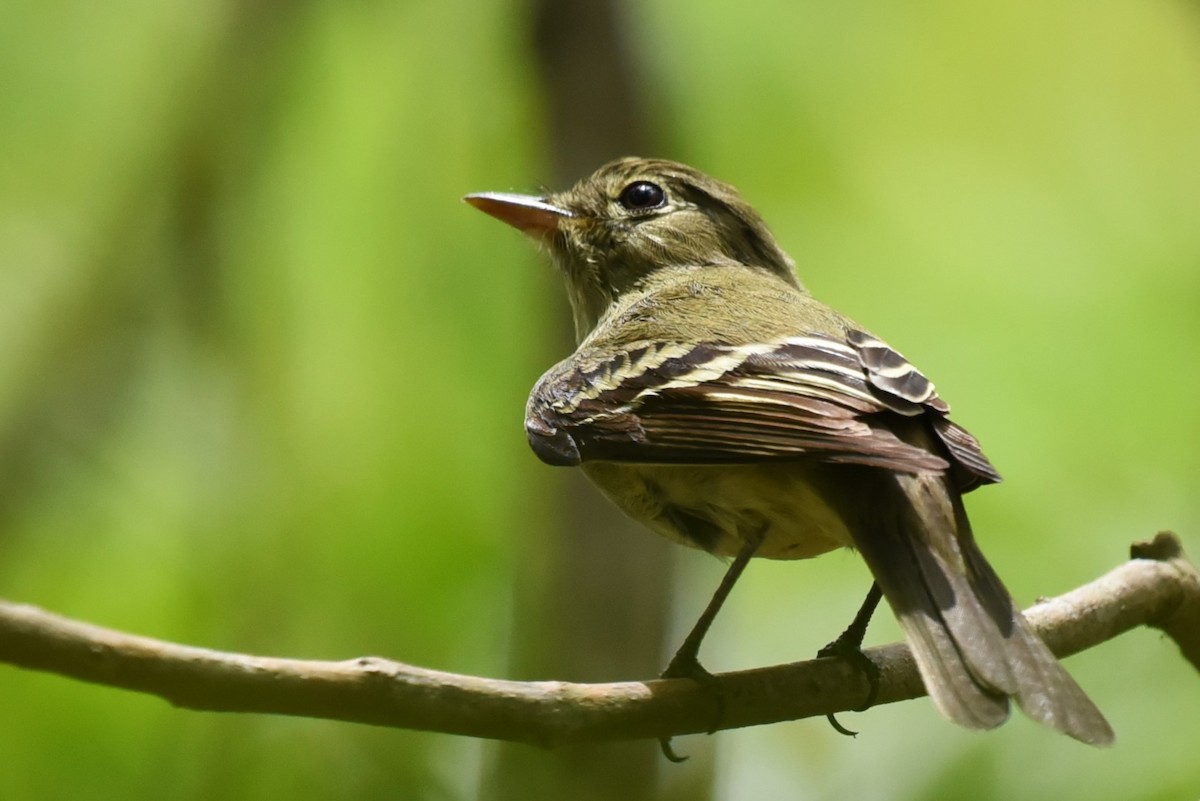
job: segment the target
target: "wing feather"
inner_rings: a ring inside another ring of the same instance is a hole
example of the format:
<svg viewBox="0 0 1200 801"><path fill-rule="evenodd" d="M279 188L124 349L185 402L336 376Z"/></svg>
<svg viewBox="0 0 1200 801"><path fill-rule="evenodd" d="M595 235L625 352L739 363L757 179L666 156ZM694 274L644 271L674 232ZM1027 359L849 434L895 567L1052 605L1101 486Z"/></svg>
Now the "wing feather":
<svg viewBox="0 0 1200 801"><path fill-rule="evenodd" d="M876 466L903 472L952 471L964 489L1000 479L972 436L944 416L950 411L927 378L889 346L863 332L852 331L843 339L816 334L745 345L638 342L619 350L580 351L550 370L535 387L527 407L526 429L535 452L548 463L571 465L590 460L679 464L727 464L801 458ZM947 452L940 455L903 440L893 431L900 418L928 417Z"/></svg>

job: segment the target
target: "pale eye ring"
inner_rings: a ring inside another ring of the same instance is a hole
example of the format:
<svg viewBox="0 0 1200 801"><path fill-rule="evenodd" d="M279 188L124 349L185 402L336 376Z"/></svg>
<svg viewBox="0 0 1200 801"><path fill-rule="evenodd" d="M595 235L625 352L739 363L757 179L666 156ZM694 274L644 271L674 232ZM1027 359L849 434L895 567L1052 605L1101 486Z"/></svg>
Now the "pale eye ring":
<svg viewBox="0 0 1200 801"><path fill-rule="evenodd" d="M630 184L623 189L618 199L621 206L630 211L643 211L660 207L666 203L666 192L657 184L647 181L637 181Z"/></svg>

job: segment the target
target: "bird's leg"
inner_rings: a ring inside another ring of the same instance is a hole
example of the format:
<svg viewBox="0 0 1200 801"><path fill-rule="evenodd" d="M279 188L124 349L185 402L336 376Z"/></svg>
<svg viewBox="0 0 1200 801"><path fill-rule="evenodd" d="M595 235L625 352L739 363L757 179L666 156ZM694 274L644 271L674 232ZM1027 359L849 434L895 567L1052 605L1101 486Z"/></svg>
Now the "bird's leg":
<svg viewBox="0 0 1200 801"><path fill-rule="evenodd" d="M701 643L727 598L734 585L761 544L763 537L759 535L745 543L730 565L710 601L677 651L662 674L660 678L692 678L701 682L711 682L712 676L699 662L698 653Z"/></svg>
<svg viewBox="0 0 1200 801"><path fill-rule="evenodd" d="M765 533L760 533L745 543L728 568L713 596L685 639L670 661L666 669L660 674L660 678L690 678L704 686L714 689L719 706L712 732L718 728L724 712L724 702L715 684L713 676L698 661L698 651L703 640L733 587L763 540ZM670 737L659 739L660 746L665 757L671 762L681 762L688 758L677 755L671 746Z"/></svg>
<svg viewBox="0 0 1200 801"><path fill-rule="evenodd" d="M874 582L852 622L839 637L818 651L817 657L832 657L844 659L863 672L869 682L869 692L864 704L854 711L863 711L869 708L874 702L878 693L880 673L879 669L862 651L861 647L870 621L882 597L882 593L877 582ZM828 714L826 719L839 733L849 736L856 736L856 732L847 729L838 722L833 714Z"/></svg>

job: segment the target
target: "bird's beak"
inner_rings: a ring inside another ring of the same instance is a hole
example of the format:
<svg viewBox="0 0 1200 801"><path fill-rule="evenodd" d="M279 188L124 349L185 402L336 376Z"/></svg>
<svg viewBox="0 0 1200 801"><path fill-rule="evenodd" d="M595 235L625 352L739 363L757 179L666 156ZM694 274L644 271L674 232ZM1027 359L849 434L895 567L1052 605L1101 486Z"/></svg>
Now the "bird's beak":
<svg viewBox="0 0 1200 801"><path fill-rule="evenodd" d="M554 205L539 197L507 193L484 192L467 195L463 199L472 206L516 228L531 237L540 240L546 240L556 232L562 220L573 216L569 210Z"/></svg>

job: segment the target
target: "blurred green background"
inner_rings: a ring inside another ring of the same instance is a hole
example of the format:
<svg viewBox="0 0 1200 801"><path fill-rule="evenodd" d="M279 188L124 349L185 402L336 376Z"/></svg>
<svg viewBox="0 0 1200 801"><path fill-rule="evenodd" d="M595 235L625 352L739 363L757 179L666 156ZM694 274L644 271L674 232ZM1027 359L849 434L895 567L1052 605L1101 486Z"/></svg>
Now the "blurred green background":
<svg viewBox="0 0 1200 801"><path fill-rule="evenodd" d="M513 630L538 630L549 611L520 603L517 575L573 535L560 503L566 479L529 453L521 426L525 394L541 371L567 352L558 282L521 237L458 203L469 190L532 190L555 181L542 69L531 56L530 9L523 4L442 2L186 3L0 3L0 596L120 629L213 648L333 660L371 653L452 671L529 679L515 665ZM736 184L769 221L812 291L882 335L924 368L1007 478L969 502L983 547L1022 603L1079 585L1123 560L1130 542L1169 527L1200 557L1200 7L1180 0L957 3L640 1L625 8L623 33L656 150ZM844 739L819 720L677 740L691 763L665 765L645 797L925 799L1193 799L1200 795L1200 678L1157 633L1137 631L1068 661L1119 733L1115 750L1090 750L1020 718L985 736L952 728L923 700L842 718L862 736ZM0 666L0 799L503 798L494 746L452 737L325 722L183 712L151 698ZM810 563L755 563L701 654L714 671L804 659L847 623L869 581L856 555L841 552ZM672 645L706 600L724 567L703 553L679 552L668 640ZM562 754L523 749L526 787L555 772ZM896 625L880 614L869 641L897 639ZM606 759L604 749L567 749L577 763ZM557 606L594 603L565 589Z"/></svg>

